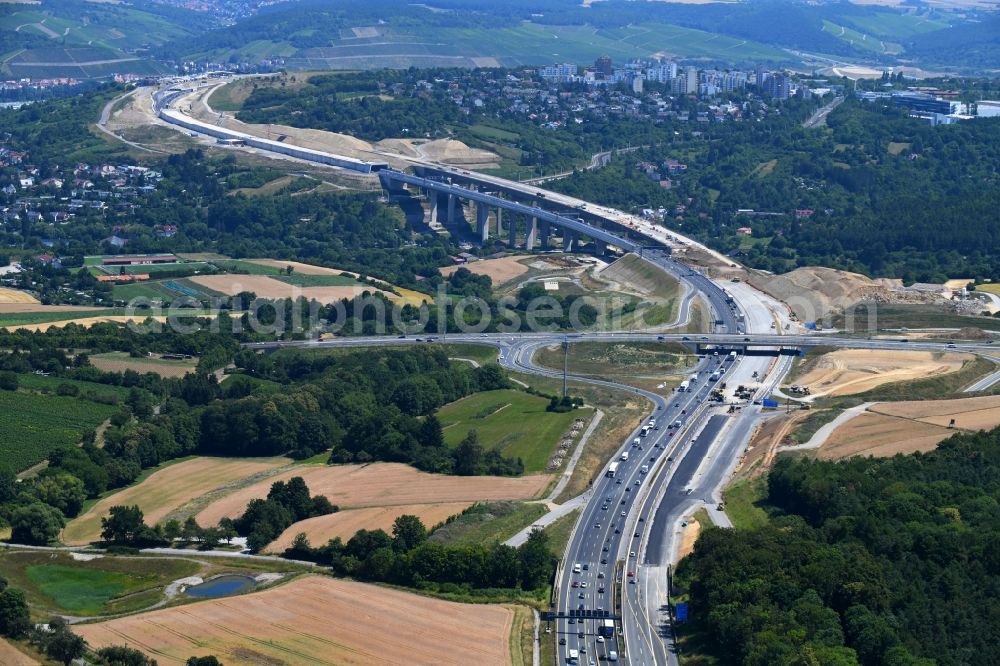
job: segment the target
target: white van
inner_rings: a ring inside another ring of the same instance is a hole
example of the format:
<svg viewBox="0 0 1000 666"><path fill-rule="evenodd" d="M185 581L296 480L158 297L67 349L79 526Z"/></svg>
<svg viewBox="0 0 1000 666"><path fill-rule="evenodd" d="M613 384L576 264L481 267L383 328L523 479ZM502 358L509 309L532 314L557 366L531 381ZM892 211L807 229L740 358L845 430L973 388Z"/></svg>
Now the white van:
<svg viewBox="0 0 1000 666"><path fill-rule="evenodd" d="M579 563L575 563L572 570L574 574L578 574L581 573L582 569L580 564Z"/></svg>

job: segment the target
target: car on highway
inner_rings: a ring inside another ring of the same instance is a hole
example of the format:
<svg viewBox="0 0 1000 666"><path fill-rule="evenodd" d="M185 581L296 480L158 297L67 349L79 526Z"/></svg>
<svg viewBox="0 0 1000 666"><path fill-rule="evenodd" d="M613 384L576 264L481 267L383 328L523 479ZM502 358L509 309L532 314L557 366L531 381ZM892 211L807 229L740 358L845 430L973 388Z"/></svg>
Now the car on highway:
<svg viewBox="0 0 1000 666"><path fill-rule="evenodd" d="M586 597L585 593L581 592L578 594L578 598L581 599L585 599Z"/></svg>
<svg viewBox="0 0 1000 666"><path fill-rule="evenodd" d="M629 556L631 558L637 557L635 551L630 551Z"/></svg>
<svg viewBox="0 0 1000 666"><path fill-rule="evenodd" d="M601 635L597 636L596 641L598 643L604 643L605 641L604 636L599 636Z"/></svg>
<svg viewBox="0 0 1000 666"><path fill-rule="evenodd" d="M630 578L634 577L634 571L628 571L627 576Z"/></svg>
<svg viewBox="0 0 1000 666"><path fill-rule="evenodd" d="M606 558L602 558L601 560L601 564L607 564L607 562L608 562Z"/></svg>
<svg viewBox="0 0 1000 666"><path fill-rule="evenodd" d="M601 523L597 522L599 523L595 523L594 527L596 528L594 529L600 529L601 527Z"/></svg>
<svg viewBox="0 0 1000 666"><path fill-rule="evenodd" d="M581 631L579 632L578 633L578 638L584 638L585 633Z"/></svg>
<svg viewBox="0 0 1000 666"><path fill-rule="evenodd" d="M562 646L566 645L566 641L565 637L561 637L559 640L559 645Z"/></svg>
<svg viewBox="0 0 1000 666"><path fill-rule="evenodd" d="M573 581L571 588L579 588L580 586L580 582L578 581Z"/></svg>
<svg viewBox="0 0 1000 666"><path fill-rule="evenodd" d="M583 583L582 581L580 587L583 588L587 588L588 586L588 584L585 580Z"/></svg>
<svg viewBox="0 0 1000 666"><path fill-rule="evenodd" d="M626 517L627 514L626 511L621 511L621 515L622 517Z"/></svg>

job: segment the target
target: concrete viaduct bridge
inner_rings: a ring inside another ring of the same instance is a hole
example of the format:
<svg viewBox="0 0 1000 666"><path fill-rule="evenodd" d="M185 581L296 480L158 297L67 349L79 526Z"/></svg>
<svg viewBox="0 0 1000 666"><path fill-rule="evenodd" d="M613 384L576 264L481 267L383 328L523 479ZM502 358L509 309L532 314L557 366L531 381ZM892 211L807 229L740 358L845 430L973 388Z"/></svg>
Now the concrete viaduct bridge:
<svg viewBox="0 0 1000 666"><path fill-rule="evenodd" d="M511 248L517 247L521 239L527 251L558 249L568 252L590 250L599 255L606 254L608 247L641 254L644 248L652 248L646 238L636 231L604 215L586 210L587 204L567 205L571 198L542 191L533 186L448 167L415 166L413 175L387 168L378 172L383 187L391 196L408 197L415 194L425 196L429 204L429 223L439 223L453 231L474 230L480 244L484 245L489 241L492 231ZM670 252L666 246L654 246L661 251ZM469 207L470 216L465 216L464 205ZM495 224L491 224L490 213L492 209ZM561 242L553 248L556 235Z"/></svg>

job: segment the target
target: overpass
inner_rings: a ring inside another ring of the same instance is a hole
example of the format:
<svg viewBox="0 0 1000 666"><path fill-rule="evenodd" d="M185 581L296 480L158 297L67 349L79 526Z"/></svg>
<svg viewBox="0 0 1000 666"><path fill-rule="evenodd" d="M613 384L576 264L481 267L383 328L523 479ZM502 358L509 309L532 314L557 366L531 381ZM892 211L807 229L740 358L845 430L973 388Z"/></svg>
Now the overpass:
<svg viewBox="0 0 1000 666"><path fill-rule="evenodd" d="M432 202L431 220L444 222L449 225L456 225L456 208L460 201L468 201L476 206L476 230L482 243L488 241L490 229L489 209L496 209L496 226L498 235L502 233L502 210L512 216L508 221L508 244L512 247L516 245L518 238L518 224L515 215L523 216L526 221L525 246L530 252L539 242L542 249L548 249L551 227L558 227L561 231L563 251L573 251L583 237L593 240L595 253L603 255L609 245L625 251L641 253L644 247L638 234L631 240L628 233L612 233L602 228L601 221L584 222L577 213L553 212L535 203L524 203L499 196L501 192L497 188L490 194L490 184L473 177L465 179L473 186L465 187L453 183L451 176L424 177L384 168L378 174L384 188L389 192L398 191L404 186L413 186L427 193ZM441 196L446 198L447 219L441 220L439 206ZM509 193L513 188L505 188Z"/></svg>

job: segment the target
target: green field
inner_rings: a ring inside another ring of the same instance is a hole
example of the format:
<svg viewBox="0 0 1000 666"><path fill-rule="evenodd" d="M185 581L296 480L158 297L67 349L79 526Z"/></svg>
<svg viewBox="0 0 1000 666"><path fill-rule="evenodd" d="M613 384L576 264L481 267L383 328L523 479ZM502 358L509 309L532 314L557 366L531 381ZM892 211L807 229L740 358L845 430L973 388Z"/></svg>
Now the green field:
<svg viewBox="0 0 1000 666"><path fill-rule="evenodd" d="M504 541L532 523L546 513L547 509L541 504L509 501L478 503L468 509L434 531L429 539L435 542L453 544L493 543Z"/></svg>
<svg viewBox="0 0 1000 666"><path fill-rule="evenodd" d="M32 607L33 615L45 618L54 613L82 616L107 614L134 611L156 603L162 596L162 587L171 581L197 573L201 567L197 562L182 559L139 557L104 557L86 562L73 560L67 553L33 552L20 551L0 553L0 574L14 586L24 590Z"/></svg>
<svg viewBox="0 0 1000 666"><path fill-rule="evenodd" d="M885 11L863 16L844 15L843 20L858 29L869 34L894 39L904 39L928 32L948 28L949 24L947 22L894 11Z"/></svg>
<svg viewBox="0 0 1000 666"><path fill-rule="evenodd" d="M768 514L758 505L767 493L766 480L763 476L753 480L744 480L738 481L729 486L724 492L725 510L735 528L742 529L752 529L768 523Z"/></svg>
<svg viewBox="0 0 1000 666"><path fill-rule="evenodd" d="M360 43L356 40L334 40L330 46L305 49L285 58L289 68L300 70L421 66L473 66L475 57L494 57L503 67L557 62L591 62L597 55L606 54L619 61L648 56L661 52L676 56L697 57L746 62L759 61L786 62L791 60L787 53L764 44L668 24L652 23L615 29L601 29L588 25L547 25L525 22L515 27L493 28L463 28L417 27L386 31L377 43ZM258 56L287 52L288 42L265 42L254 48Z"/></svg>
<svg viewBox="0 0 1000 666"><path fill-rule="evenodd" d="M59 385L64 384L73 385L80 389L81 395L90 392L112 396L123 399L128 395L130 389L123 387L51 376L36 375L32 373L23 373L18 375L19 388L42 392L54 392Z"/></svg>
<svg viewBox="0 0 1000 666"><path fill-rule="evenodd" d="M902 44L882 40L862 32L824 20L824 31L856 48L882 54L900 54L903 50Z"/></svg>
<svg viewBox="0 0 1000 666"><path fill-rule="evenodd" d="M5 327L47 323L57 321L63 321L90 317L113 316L122 316L130 314L125 308L107 308L103 309L82 310L78 311L65 310L57 312L49 311L14 313L0 313L0 327Z"/></svg>
<svg viewBox="0 0 1000 666"><path fill-rule="evenodd" d="M3 435L0 445L0 457L16 471L20 471L46 459L49 453L58 448L77 443L85 431L96 427L116 411L116 407L89 401L82 398L41 394L20 390L15 392L0 390L0 431Z"/></svg>
<svg viewBox="0 0 1000 666"><path fill-rule="evenodd" d="M552 413L546 411L548 399L513 390L498 390L477 393L442 407L437 414L443 426L446 444L456 446L473 428L477 431L480 443L487 449L498 449L504 456L522 458L526 473L542 471L559 440L576 418L590 419L591 410L578 410L567 413Z"/></svg>
<svg viewBox="0 0 1000 666"><path fill-rule="evenodd" d="M671 373L682 372L694 362L695 357L684 348L677 345L653 343L574 342L569 345L568 369L572 374L610 378L650 376L660 376ZM545 367L561 370L563 366L563 350L559 347L545 347L536 352L534 360Z"/></svg>
<svg viewBox="0 0 1000 666"><path fill-rule="evenodd" d="M348 275L310 275L294 272L290 275L276 275L275 279L285 283L304 288L309 287L355 286L365 286L354 278Z"/></svg>
<svg viewBox="0 0 1000 666"><path fill-rule="evenodd" d="M0 16L0 29L12 31L19 27L25 31L51 38L54 43L64 43L68 45L93 46L114 49L129 49L151 44L158 45L174 39L194 34L192 27L179 20L172 20L122 3L92 4L80 15L73 10L64 11L55 3L47 3L44 9L29 8Z"/></svg>

